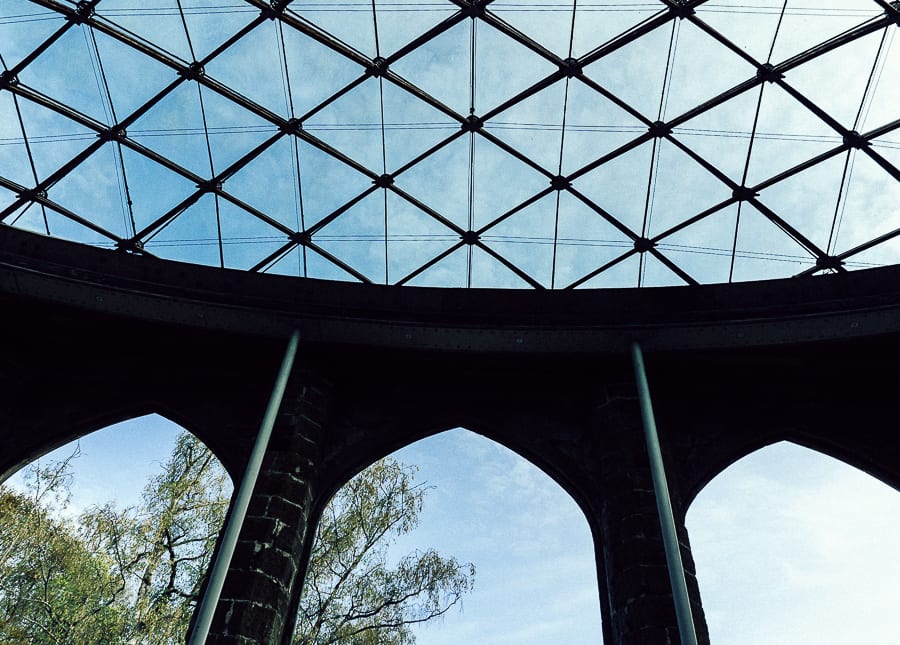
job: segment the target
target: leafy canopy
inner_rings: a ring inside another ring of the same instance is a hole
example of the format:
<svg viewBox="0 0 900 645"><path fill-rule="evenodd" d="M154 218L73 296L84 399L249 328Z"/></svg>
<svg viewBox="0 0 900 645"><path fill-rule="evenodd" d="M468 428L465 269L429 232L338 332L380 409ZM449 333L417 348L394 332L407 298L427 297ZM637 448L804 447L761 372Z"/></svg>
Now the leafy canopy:
<svg viewBox="0 0 900 645"><path fill-rule="evenodd" d="M69 506L73 461L78 454L45 467L30 466L22 493L0 485L0 645L26 642L41 645L54 643L170 645L183 642L228 504L231 489L226 472L212 454L191 434L181 433L164 468L147 482L140 504L120 510L107 502L72 518ZM390 568L387 557L390 544L416 526L428 488L415 482L416 468L388 458L371 465L340 490L326 508L316 536L292 642L297 644L404 645L416 642L410 625L441 617L473 587L474 565L463 565L430 549L411 553Z"/></svg>

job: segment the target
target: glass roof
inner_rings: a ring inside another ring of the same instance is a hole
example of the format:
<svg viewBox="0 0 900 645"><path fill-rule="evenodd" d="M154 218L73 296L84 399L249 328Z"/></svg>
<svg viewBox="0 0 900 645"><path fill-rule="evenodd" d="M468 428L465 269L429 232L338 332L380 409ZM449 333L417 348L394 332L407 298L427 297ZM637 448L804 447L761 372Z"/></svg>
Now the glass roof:
<svg viewBox="0 0 900 645"><path fill-rule="evenodd" d="M547 288L618 287L713 283L796 276L898 263L900 253L900 3L881 0L712 0L700 2L509 0L480 1L232 0L3 0L0 4L0 219L4 224L123 252L258 272L402 285Z"/></svg>

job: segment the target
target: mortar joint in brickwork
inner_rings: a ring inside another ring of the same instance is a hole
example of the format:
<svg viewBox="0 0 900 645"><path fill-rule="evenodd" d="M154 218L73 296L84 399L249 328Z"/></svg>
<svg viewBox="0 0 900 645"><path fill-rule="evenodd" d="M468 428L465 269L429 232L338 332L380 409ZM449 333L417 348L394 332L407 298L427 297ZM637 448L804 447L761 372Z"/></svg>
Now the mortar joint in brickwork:
<svg viewBox="0 0 900 645"><path fill-rule="evenodd" d="M301 434L295 438L297 441L301 442L313 447L314 449L318 450L319 444L316 439L305 434ZM310 423L315 423L317 427L321 427L321 424L312 420L305 416L300 415L305 419L310 420Z"/></svg>
<svg viewBox="0 0 900 645"><path fill-rule="evenodd" d="M281 581L271 575L271 572L268 572L258 567L251 567L248 571L264 579L266 583L275 585L283 589L285 586Z"/></svg>
<svg viewBox="0 0 900 645"><path fill-rule="evenodd" d="M232 600L223 600L219 603L227 604L228 608L226 612L225 611L224 622L226 627L224 631L223 630L223 635L228 635L228 631L227 627L230 623L233 615L235 602Z"/></svg>
<svg viewBox="0 0 900 645"><path fill-rule="evenodd" d="M312 417L307 413L301 411L297 416L300 420L304 421L308 425L313 426L314 429L321 429L322 425L321 421ZM317 443L312 439L302 435L299 439L304 440L313 445L317 445Z"/></svg>
<svg viewBox="0 0 900 645"><path fill-rule="evenodd" d="M625 383L615 383L606 385L600 390L602 398L598 407L602 407L620 401L632 401L638 398L635 384L630 382Z"/></svg>
<svg viewBox="0 0 900 645"><path fill-rule="evenodd" d="M270 517L276 517L282 514L275 512L276 507L283 504L291 508L294 513L298 511L303 512L303 507L295 502L278 495L267 496L266 505L266 514Z"/></svg>

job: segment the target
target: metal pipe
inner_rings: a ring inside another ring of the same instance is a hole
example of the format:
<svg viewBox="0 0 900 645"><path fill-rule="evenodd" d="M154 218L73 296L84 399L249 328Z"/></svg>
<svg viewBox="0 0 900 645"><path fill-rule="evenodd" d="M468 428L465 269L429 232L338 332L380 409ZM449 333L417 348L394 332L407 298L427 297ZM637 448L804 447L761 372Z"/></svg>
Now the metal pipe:
<svg viewBox="0 0 900 645"><path fill-rule="evenodd" d="M210 575L206 590L197 613L197 618L189 641L189 645L204 645L206 641L215 611L255 486L262 463L293 365L299 341L299 331L294 331L288 343L268 404L233 505Z"/></svg>
<svg viewBox="0 0 900 645"><path fill-rule="evenodd" d="M637 342L633 342L631 346L633 363L637 385L645 437L658 513L661 527L667 565L673 595L680 638L682 645L697 645L697 639L683 565L680 547L664 466L641 348Z"/></svg>

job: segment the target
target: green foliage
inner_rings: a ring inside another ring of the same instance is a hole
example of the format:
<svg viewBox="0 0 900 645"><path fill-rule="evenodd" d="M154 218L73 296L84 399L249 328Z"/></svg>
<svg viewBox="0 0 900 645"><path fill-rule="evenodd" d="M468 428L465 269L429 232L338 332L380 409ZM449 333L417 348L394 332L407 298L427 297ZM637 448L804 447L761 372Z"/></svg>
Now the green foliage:
<svg viewBox="0 0 900 645"><path fill-rule="evenodd" d="M388 458L375 463L341 489L327 507L319 525L299 612L293 643L305 645L325 645L336 643L358 645L405 645L416 641L409 625L434 619L449 610L474 583L474 565L460 565L454 558L444 558L433 550L417 551L407 556L393 569L387 567L387 552L392 541L416 527L427 489L414 483L416 469Z"/></svg>
<svg viewBox="0 0 900 645"><path fill-rule="evenodd" d="M33 467L27 473L25 494L0 486L0 645L75 643L86 645L118 644L171 645L183 642L229 501L227 474L211 453L193 435L182 433L162 471L147 482L140 505L120 510L110 504L92 507L73 520L68 509L72 457L45 468ZM404 645L416 642L409 625L433 619L449 611L472 586L475 568L429 550L412 552L391 569L387 564L387 550L395 539L415 528L428 488L414 483L416 469L386 458L370 467L338 492L326 509L316 537L294 635L295 644Z"/></svg>
<svg viewBox="0 0 900 645"><path fill-rule="evenodd" d="M183 642L196 601L203 576L210 562L216 539L227 509L227 474L212 454L192 435L183 432L177 439L171 455L161 472L150 479L145 487L140 506L119 511L110 504L92 509L81 516L82 535L96 551L108 554L115 564L114 569L128 589L127 626L123 633L124 639L149 645Z"/></svg>
<svg viewBox="0 0 900 645"><path fill-rule="evenodd" d="M164 469L146 484L141 505L120 510L109 504L88 509L74 521L65 517L71 482L71 458L47 468L32 468L27 475L27 496L0 486L0 645L8 643L139 643L143 645L165 645L183 642L202 580L227 508L226 473L208 450L188 433L180 435Z"/></svg>
<svg viewBox="0 0 900 645"><path fill-rule="evenodd" d="M93 551L71 520L58 516L55 511L64 509L68 499L68 487L71 479L69 459L48 468L31 470L28 479L30 496L17 494L0 486L0 644L35 643L116 643L126 618L122 610L122 600L125 590L108 555Z"/></svg>

